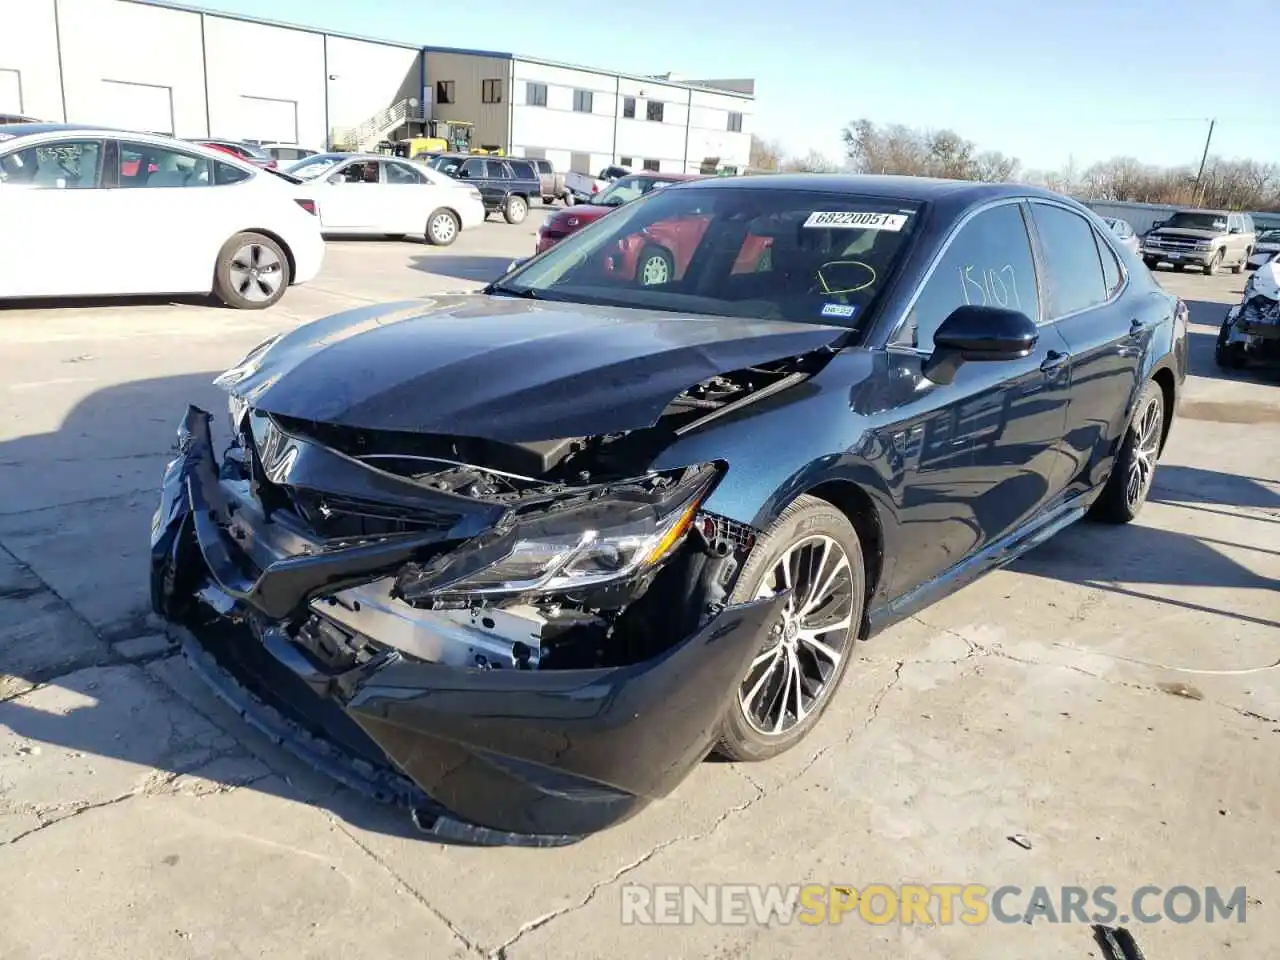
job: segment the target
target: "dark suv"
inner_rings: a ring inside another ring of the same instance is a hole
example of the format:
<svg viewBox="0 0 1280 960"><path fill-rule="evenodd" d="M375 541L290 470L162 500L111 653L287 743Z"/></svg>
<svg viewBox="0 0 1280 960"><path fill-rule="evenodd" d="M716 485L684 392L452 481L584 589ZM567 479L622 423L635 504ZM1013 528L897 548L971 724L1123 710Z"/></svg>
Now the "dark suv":
<svg viewBox="0 0 1280 960"><path fill-rule="evenodd" d="M531 201L542 196L541 180L538 171L529 160L465 154L443 154L429 160L428 165L450 177L465 181L479 190L487 213L501 212L508 224L517 224L525 221Z"/></svg>

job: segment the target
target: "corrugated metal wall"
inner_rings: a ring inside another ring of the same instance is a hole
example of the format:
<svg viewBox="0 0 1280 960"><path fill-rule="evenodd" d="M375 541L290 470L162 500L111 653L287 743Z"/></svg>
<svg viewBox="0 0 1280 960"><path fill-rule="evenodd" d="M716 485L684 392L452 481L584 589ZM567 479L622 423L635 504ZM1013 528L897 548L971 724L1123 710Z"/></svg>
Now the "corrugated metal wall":
<svg viewBox="0 0 1280 960"><path fill-rule="evenodd" d="M425 55L426 65L428 116L433 119L474 123L473 143L477 146L492 144L506 150L510 149L511 61L503 58L494 58L428 50ZM498 81L488 86L492 94L496 89L498 102L484 103L485 81ZM442 85L452 92L453 103L441 103Z"/></svg>

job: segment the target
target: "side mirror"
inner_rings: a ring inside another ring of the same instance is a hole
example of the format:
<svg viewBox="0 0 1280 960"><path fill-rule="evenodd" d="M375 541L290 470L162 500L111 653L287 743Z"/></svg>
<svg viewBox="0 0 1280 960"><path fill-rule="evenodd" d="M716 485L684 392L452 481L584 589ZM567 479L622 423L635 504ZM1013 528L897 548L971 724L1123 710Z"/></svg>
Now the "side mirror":
<svg viewBox="0 0 1280 960"><path fill-rule="evenodd" d="M456 175L460 178L470 178L470 174L469 170L464 169L460 169Z"/></svg>
<svg viewBox="0 0 1280 960"><path fill-rule="evenodd" d="M333 174L327 178L327 182L332 185L338 185L344 183L345 179L342 174Z"/></svg>
<svg viewBox="0 0 1280 960"><path fill-rule="evenodd" d="M1240 234L1244 231L1239 227L1231 227L1228 231L1229 234Z"/></svg>
<svg viewBox="0 0 1280 960"><path fill-rule="evenodd" d="M966 362L987 362L1019 359L1030 355L1038 340L1039 332L1034 322L1023 312L1001 308L967 305L956 308L934 333L934 351L925 362L923 372L928 379L942 385L951 383L960 365Z"/></svg>

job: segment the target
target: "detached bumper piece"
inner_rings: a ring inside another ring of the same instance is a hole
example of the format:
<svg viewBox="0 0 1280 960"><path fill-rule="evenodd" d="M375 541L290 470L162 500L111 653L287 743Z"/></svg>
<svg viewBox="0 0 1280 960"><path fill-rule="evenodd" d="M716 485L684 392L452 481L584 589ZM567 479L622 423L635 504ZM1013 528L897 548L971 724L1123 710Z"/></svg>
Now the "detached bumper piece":
<svg viewBox="0 0 1280 960"><path fill-rule="evenodd" d="M709 752L729 696L776 618L783 596L732 607L693 591L696 628L642 660L614 665L553 669L483 655L478 641L464 662L437 654L451 638L474 636L507 614L495 609L419 611L393 596L397 573L408 565L428 564L498 521L493 503L423 491L420 515L401 496L402 515L417 519L394 532L339 540L319 538L290 510L267 511L271 481L286 461L292 484L302 476L356 501L364 494L361 464L295 437L288 451L252 450L248 465L214 459L209 413L190 407L179 430L179 453L166 469L160 506L152 522L151 593L154 609L176 625L191 663L222 697L264 732L329 775L369 796L409 808L419 826L439 839L485 844L559 845L619 823L672 790ZM360 633L373 624L383 636Z"/></svg>

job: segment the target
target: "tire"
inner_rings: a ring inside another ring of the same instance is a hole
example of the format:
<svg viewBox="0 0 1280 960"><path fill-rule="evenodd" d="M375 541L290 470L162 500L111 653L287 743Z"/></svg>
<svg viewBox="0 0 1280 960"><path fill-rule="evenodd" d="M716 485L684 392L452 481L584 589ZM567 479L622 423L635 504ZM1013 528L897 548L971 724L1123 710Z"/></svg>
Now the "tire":
<svg viewBox="0 0 1280 960"><path fill-rule="evenodd" d="M512 195L507 197L503 207L503 216L508 224L520 224L526 219L528 211L527 201L523 197L516 195Z"/></svg>
<svg viewBox="0 0 1280 960"><path fill-rule="evenodd" d="M540 198L543 206L551 206L555 198L551 197L544 196Z"/></svg>
<svg viewBox="0 0 1280 960"><path fill-rule="evenodd" d="M1224 259L1224 251L1220 248L1209 261L1204 265L1203 270L1204 275L1209 276L1215 275L1218 271Z"/></svg>
<svg viewBox="0 0 1280 960"><path fill-rule="evenodd" d="M1090 509L1089 517L1103 522L1121 524L1130 522L1137 517L1151 489L1164 431L1164 394L1158 383L1149 380L1140 394L1110 475L1102 493Z"/></svg>
<svg viewBox="0 0 1280 960"><path fill-rule="evenodd" d="M675 267L674 258L670 252L661 246L649 245L642 250L636 262L636 282L642 286L657 285L670 282L674 279Z"/></svg>
<svg viewBox="0 0 1280 960"><path fill-rule="evenodd" d="M1152 271L1156 270L1159 262L1158 258L1149 257L1145 257L1144 260L1145 265Z"/></svg>
<svg viewBox="0 0 1280 960"><path fill-rule="evenodd" d="M1232 266L1231 270L1233 274L1238 275L1242 273L1245 268L1252 251L1247 248L1240 261L1236 264Z"/></svg>
<svg viewBox="0 0 1280 960"><path fill-rule="evenodd" d="M459 218L452 211L442 208L435 211L429 216L424 231L425 237L428 243L435 246L449 246L455 241L461 228Z"/></svg>
<svg viewBox="0 0 1280 960"><path fill-rule="evenodd" d="M1186 264L1181 263L1177 263L1172 265L1175 272L1185 272Z"/></svg>
<svg viewBox="0 0 1280 960"><path fill-rule="evenodd" d="M730 760L755 762L775 757L799 743L818 722L832 700L851 659L862 622L866 585L862 551L856 531L846 516L828 502L804 494L787 506L758 542L743 567L729 603L741 603L772 592L780 583L780 569L785 557L802 603L805 588L819 578L807 576L822 549L839 551L823 554L818 576L823 580L830 576L835 586L819 608L829 610L817 623L836 626L836 630L815 631L812 638L837 657L821 654L796 628L812 621L783 614L738 686L728 693L729 702L714 752ZM797 669L818 689L804 705L804 691L791 671ZM783 697L780 684L787 683Z"/></svg>
<svg viewBox="0 0 1280 960"><path fill-rule="evenodd" d="M280 301L291 281L291 271L288 257L277 242L262 234L247 232L232 236L223 246L216 261L213 288L214 295L229 308L250 310L265 309Z"/></svg>

